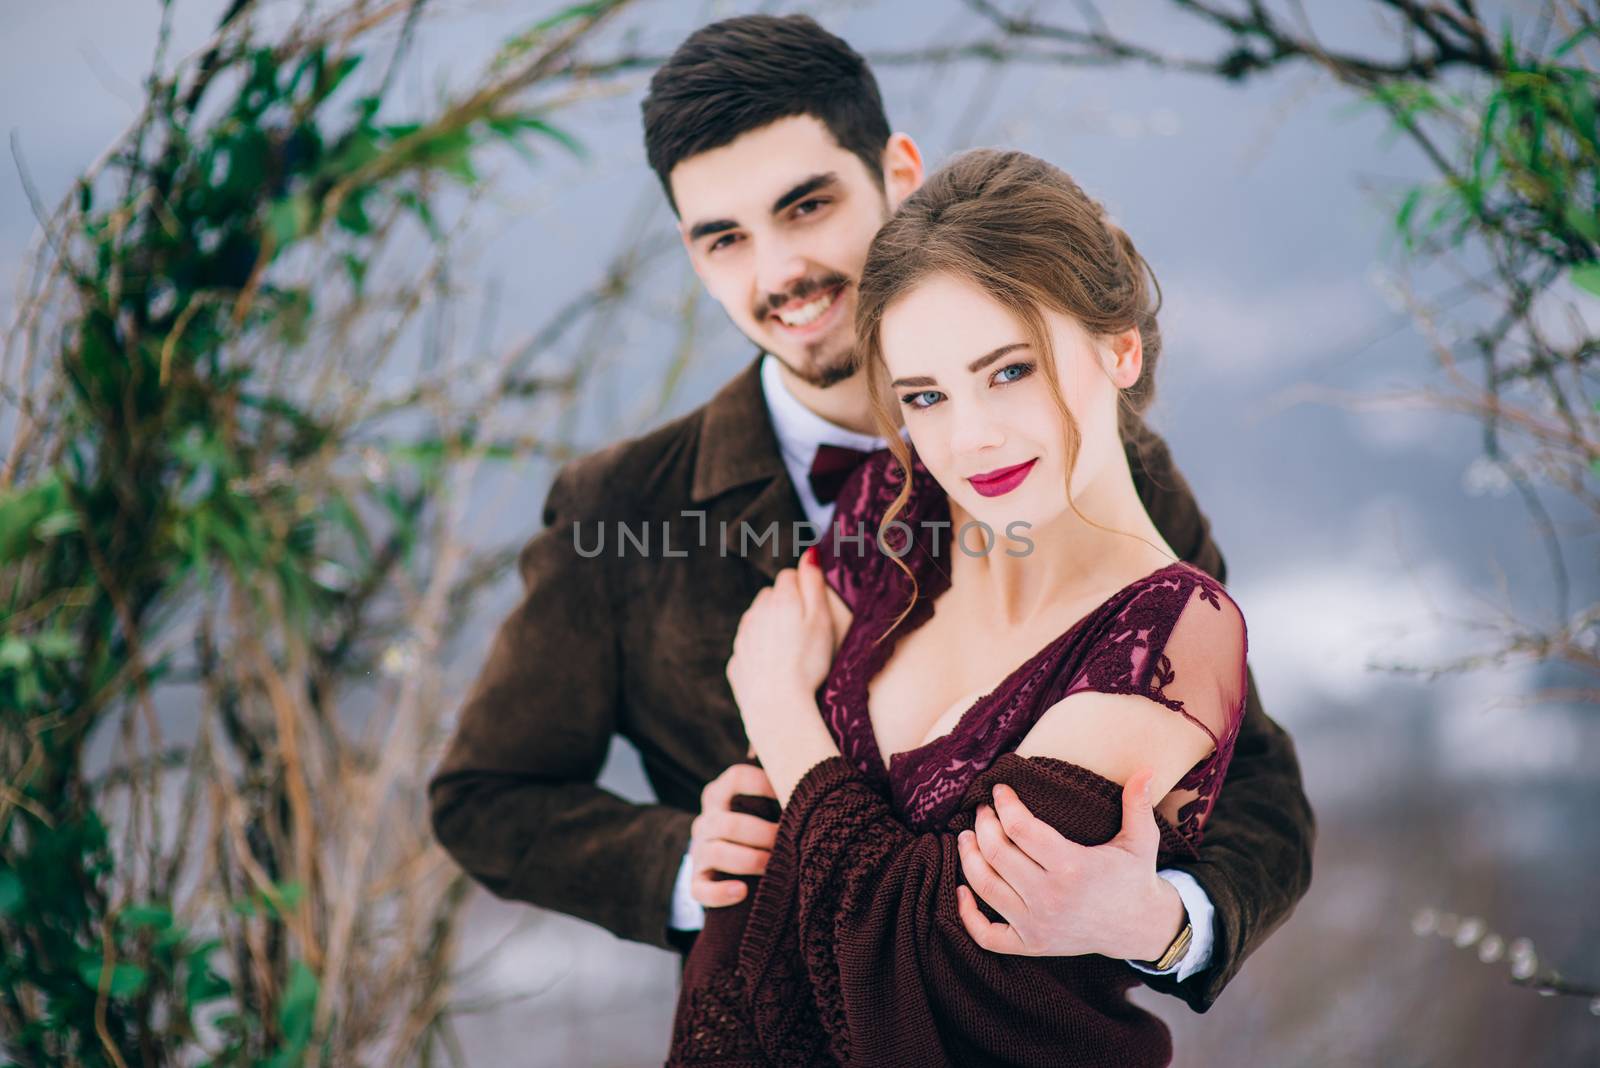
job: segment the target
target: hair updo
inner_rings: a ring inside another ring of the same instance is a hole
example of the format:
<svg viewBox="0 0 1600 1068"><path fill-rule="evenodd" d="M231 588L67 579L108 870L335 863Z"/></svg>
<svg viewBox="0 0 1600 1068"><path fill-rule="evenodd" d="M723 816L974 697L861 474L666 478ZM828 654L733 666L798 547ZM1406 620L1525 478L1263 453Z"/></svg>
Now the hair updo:
<svg viewBox="0 0 1600 1068"><path fill-rule="evenodd" d="M944 273L971 282L1016 316L1059 405L1066 429L1065 447L1071 508L1070 482L1082 436L1062 397L1060 380L1043 311L1051 310L1073 318L1094 338L1139 329L1143 356L1139 380L1118 392L1118 429L1123 442L1137 445L1146 433L1142 416L1154 398L1154 376L1162 345L1157 318L1162 296L1153 271L1125 232L1109 221L1102 205L1087 195L1070 175L1038 157L1016 150L976 149L961 153L934 173L900 207L873 240L860 279L856 313L857 361L867 378L868 394L882 435L908 475L911 470L909 449L896 431L894 399L882 351L881 326L885 308L927 278ZM883 519L886 526L903 509L911 489L909 477Z"/></svg>

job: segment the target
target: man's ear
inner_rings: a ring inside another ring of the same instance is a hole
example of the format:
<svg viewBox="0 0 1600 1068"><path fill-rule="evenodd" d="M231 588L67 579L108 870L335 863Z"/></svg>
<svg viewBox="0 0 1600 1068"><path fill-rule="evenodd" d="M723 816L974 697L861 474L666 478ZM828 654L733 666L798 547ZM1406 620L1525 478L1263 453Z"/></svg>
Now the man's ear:
<svg viewBox="0 0 1600 1068"><path fill-rule="evenodd" d="M885 191L891 213L922 184L925 176L920 149L909 135L902 132L894 132L886 144L883 156L884 166Z"/></svg>

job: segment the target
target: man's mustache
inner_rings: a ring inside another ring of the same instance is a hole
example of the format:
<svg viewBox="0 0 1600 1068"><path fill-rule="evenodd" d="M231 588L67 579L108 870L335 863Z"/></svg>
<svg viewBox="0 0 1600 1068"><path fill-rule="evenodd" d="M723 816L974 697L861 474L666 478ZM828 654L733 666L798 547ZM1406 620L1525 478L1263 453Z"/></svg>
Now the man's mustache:
<svg viewBox="0 0 1600 1068"><path fill-rule="evenodd" d="M818 293L828 291L848 282L848 277L836 272L821 277L803 279L785 294L768 296L764 307L758 308L755 318L763 320L785 304L795 300L804 300Z"/></svg>

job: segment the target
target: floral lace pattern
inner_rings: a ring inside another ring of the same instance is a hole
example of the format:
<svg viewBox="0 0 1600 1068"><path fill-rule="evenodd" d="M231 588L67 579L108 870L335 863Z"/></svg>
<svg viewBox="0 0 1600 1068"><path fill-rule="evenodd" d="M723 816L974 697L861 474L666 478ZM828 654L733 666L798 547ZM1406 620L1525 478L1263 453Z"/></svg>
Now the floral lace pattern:
<svg viewBox="0 0 1600 1068"><path fill-rule="evenodd" d="M968 708L950 732L884 761L868 713L868 684L887 663L899 639L929 619L937 598L949 588L950 516L947 496L912 452L912 489L883 550L878 546L877 529L906 476L891 452L882 448L861 464L841 490L830 534L817 545L825 577L851 608L854 618L818 695L824 716L844 758L883 792L914 831L936 827L947 819L974 778L1019 743L1047 709L1066 696L1085 691L1140 695L1183 715L1208 735L1214 747L1173 788L1188 799L1179 807L1175 830L1196 846L1223 779L1245 706L1245 628L1237 607L1217 580L1185 562L1172 563L1125 586L1039 651ZM917 599L903 621L879 643L873 640L889 629L912 595L912 582L888 554L892 550L917 579ZM1189 707L1213 709L1214 724L1190 712Z"/></svg>

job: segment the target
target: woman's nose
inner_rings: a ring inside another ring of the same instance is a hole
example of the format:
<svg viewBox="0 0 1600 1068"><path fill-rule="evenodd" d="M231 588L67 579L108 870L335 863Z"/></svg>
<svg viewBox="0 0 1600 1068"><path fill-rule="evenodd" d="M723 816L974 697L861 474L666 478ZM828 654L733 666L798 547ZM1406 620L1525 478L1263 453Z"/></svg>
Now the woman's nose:
<svg viewBox="0 0 1600 1068"><path fill-rule="evenodd" d="M1004 443L1005 435L1003 424L989 408L979 402L959 406L952 414L950 447L953 454L960 455L973 453L997 447Z"/></svg>

